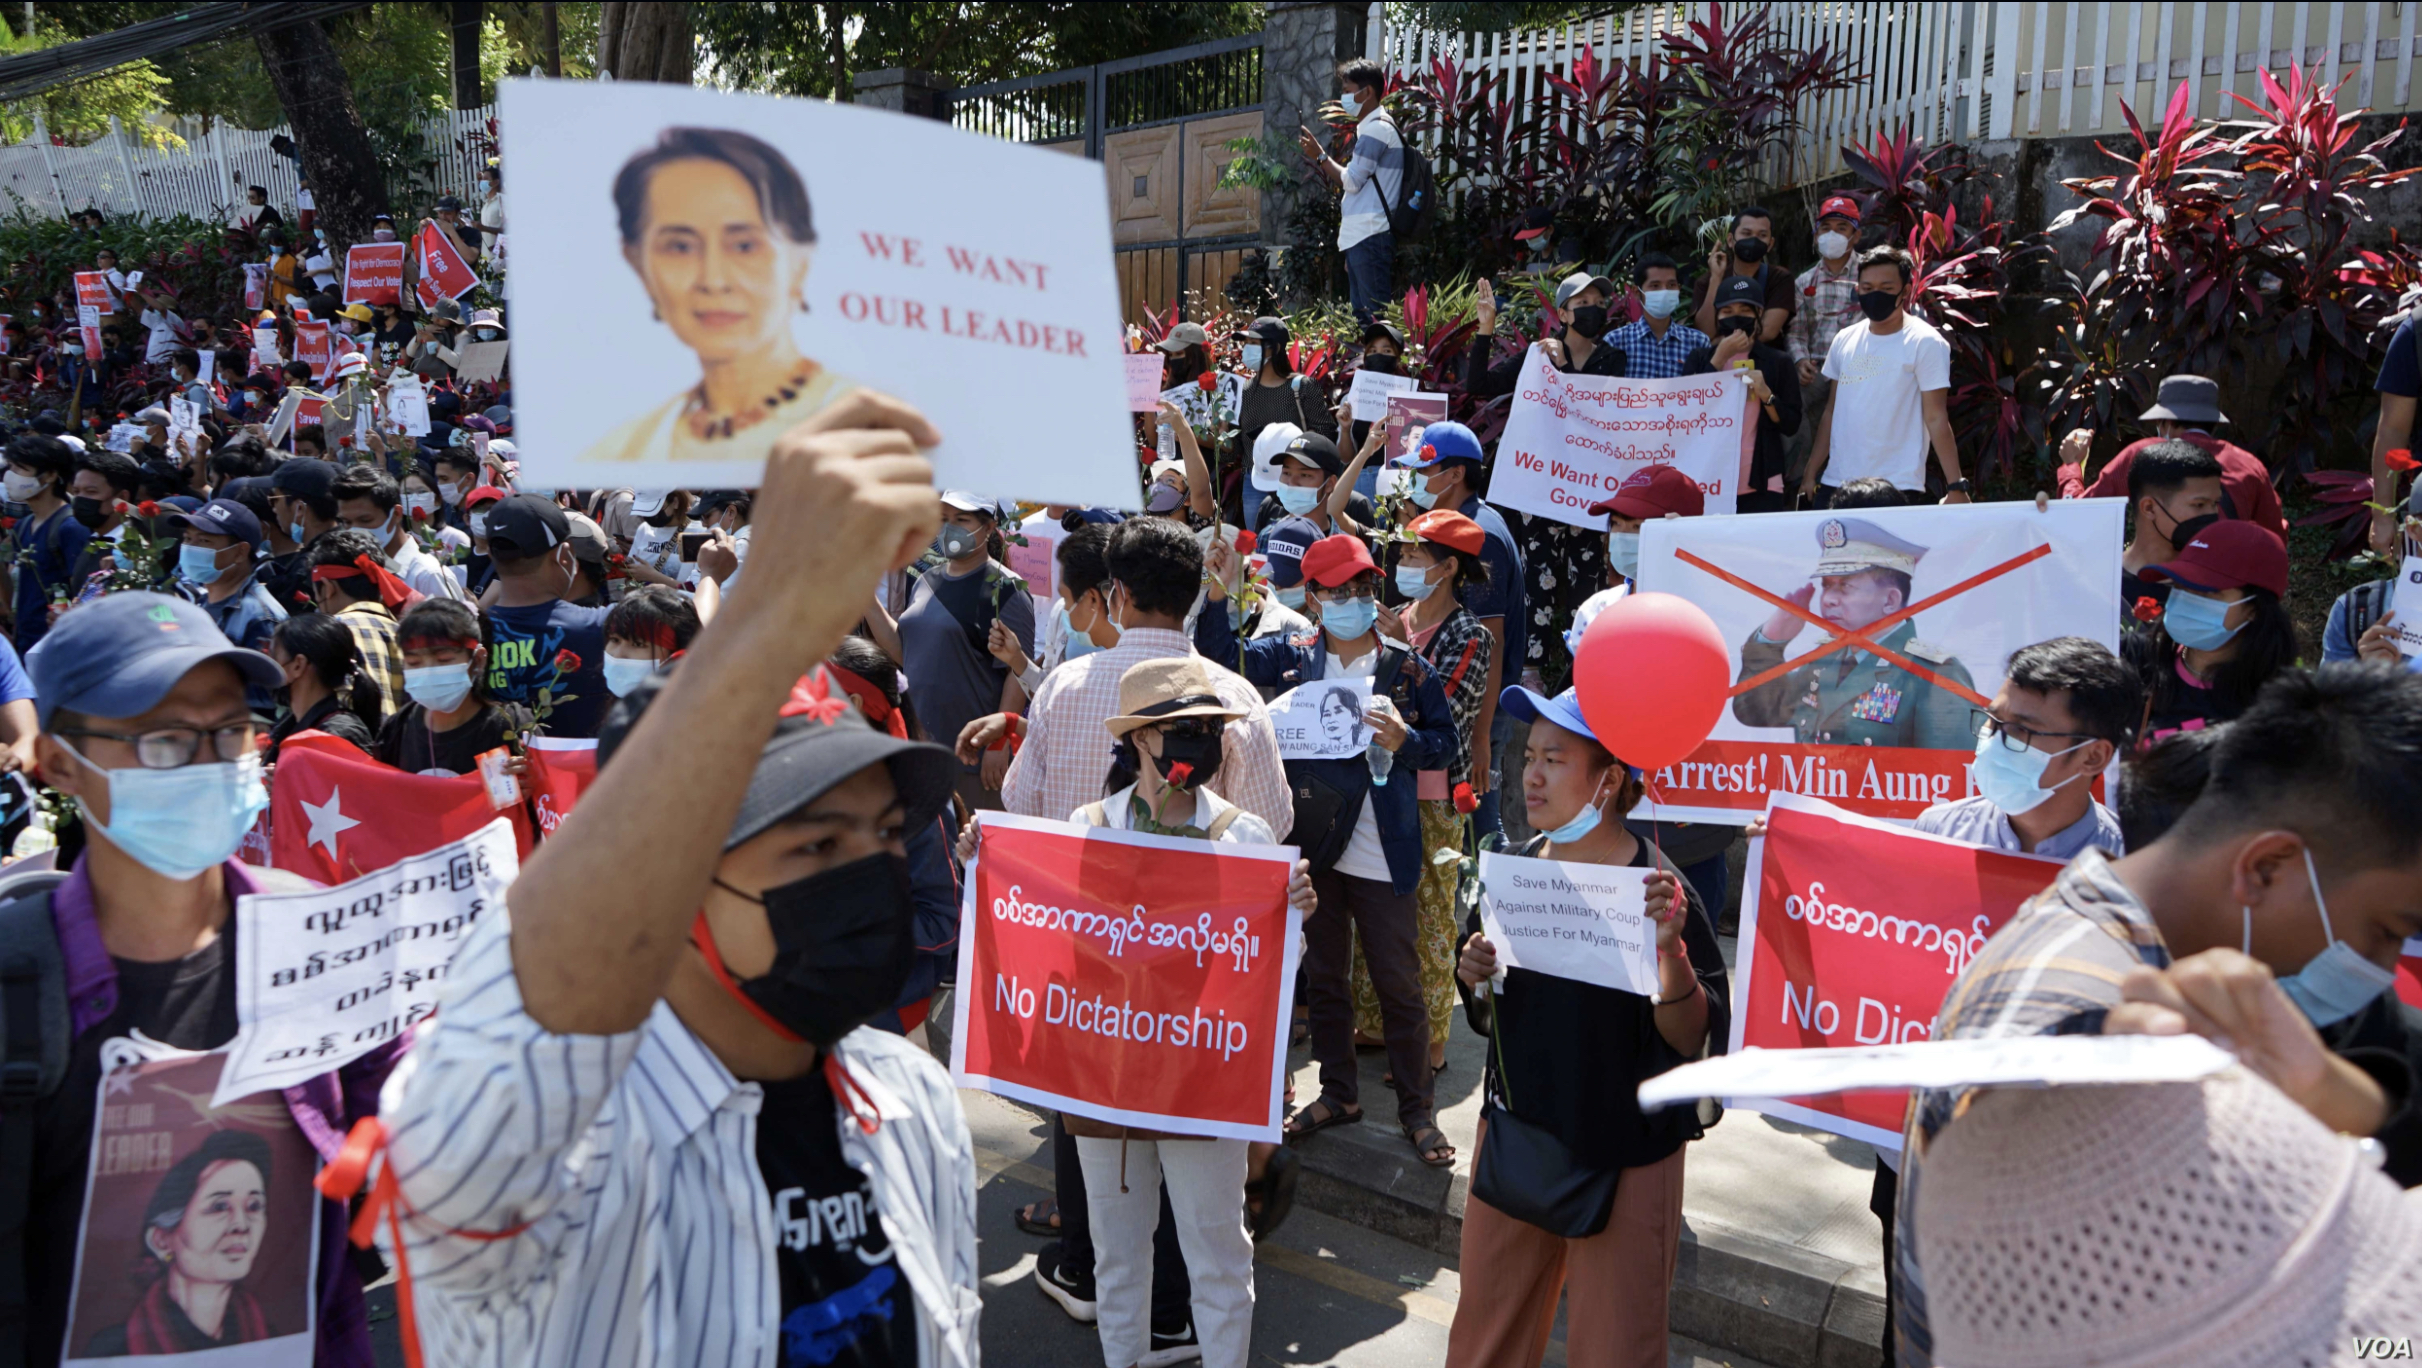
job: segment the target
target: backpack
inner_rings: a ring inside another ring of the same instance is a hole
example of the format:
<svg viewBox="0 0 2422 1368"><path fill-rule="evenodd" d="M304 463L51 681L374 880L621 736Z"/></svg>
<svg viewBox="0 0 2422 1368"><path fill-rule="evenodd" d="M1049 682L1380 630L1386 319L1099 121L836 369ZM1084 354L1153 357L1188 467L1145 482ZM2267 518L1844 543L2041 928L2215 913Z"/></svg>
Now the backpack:
<svg viewBox="0 0 2422 1368"><path fill-rule="evenodd" d="M1401 142L1404 164L1396 203L1390 203L1382 179L1377 180L1380 197L1388 219L1391 233L1399 243L1409 241L1424 235L1436 219L1437 186L1431 162L1411 142Z"/></svg>
<svg viewBox="0 0 2422 1368"><path fill-rule="evenodd" d="M50 893L68 877L63 871L39 871L0 879L0 1368L19 1368L26 1363L28 1307L25 1242L34 1158L35 1103L59 1090L67 1071L72 1032L63 956L50 915Z"/></svg>
<svg viewBox="0 0 2422 1368"><path fill-rule="evenodd" d="M2395 577L2373 580L2356 586L2343 595L2348 606L2344 625L2349 646L2359 641L2365 631L2378 622L2391 606Z"/></svg>

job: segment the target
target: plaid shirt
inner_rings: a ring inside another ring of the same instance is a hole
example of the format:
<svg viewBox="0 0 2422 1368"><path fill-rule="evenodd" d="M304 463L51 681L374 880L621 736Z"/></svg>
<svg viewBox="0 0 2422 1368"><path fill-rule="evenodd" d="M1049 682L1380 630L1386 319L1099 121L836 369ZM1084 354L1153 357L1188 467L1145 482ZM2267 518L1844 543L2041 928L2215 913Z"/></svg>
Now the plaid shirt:
<svg viewBox="0 0 2422 1368"><path fill-rule="evenodd" d="M1863 316L1856 302L1857 284L1855 265L1848 264L1839 275L1830 273L1821 261L1798 276L1795 285L1800 303L1785 331L1789 354L1795 362L1825 358L1835 333Z"/></svg>
<svg viewBox="0 0 2422 1368"><path fill-rule="evenodd" d="M1677 321L1670 323L1663 338L1657 338L1644 317L1614 331L1602 339L1602 344L1623 351L1628 361L1628 378L1656 379L1675 378L1683 374L1685 359L1693 349L1712 346L1711 340L1696 328Z"/></svg>
<svg viewBox="0 0 2422 1368"><path fill-rule="evenodd" d="M1115 647L1067 661L1049 672L1028 711L1028 731L1003 781L1002 805L1012 813L1065 822L1078 807L1101 800L1114 746L1105 721L1118 713L1119 681L1130 667L1143 661L1196 654L1184 633L1165 629L1129 628ZM1247 714L1227 726L1219 774L1205 787L1267 822L1274 833L1287 833L1293 826L1292 794L1265 706L1257 690L1233 671L1206 659L1222 702Z"/></svg>
<svg viewBox="0 0 2422 1368"><path fill-rule="evenodd" d="M1419 652L1440 676L1457 734L1457 750L1448 771L1449 786L1471 782L1471 741L1486 693L1490 640L1487 630L1469 609L1459 605L1437 628ZM1508 662L1509 672L1517 667L1516 662Z"/></svg>
<svg viewBox="0 0 2422 1368"><path fill-rule="evenodd" d="M2112 872L2109 861L2099 850L2087 850L2063 869L2051 887L2028 902L1989 942L1952 985L1935 1020L1933 1040L2100 1033L2106 1011L2120 1000L2120 981L2135 967L2168 968L2172 958L2146 907ZM1897 1361L1901 1368L1924 1368L1934 1362L1915 1228L1916 1193L1927 1143L1960 1113L1968 1091L1937 1089L1915 1093L1904 1138L1895 1224Z"/></svg>
<svg viewBox="0 0 2422 1368"><path fill-rule="evenodd" d="M398 620L384 604L374 599L357 601L340 610L336 616L351 632L361 659L361 671L378 685L383 697L378 715L362 718L375 732L386 716L401 710L405 702L403 670L396 632Z"/></svg>

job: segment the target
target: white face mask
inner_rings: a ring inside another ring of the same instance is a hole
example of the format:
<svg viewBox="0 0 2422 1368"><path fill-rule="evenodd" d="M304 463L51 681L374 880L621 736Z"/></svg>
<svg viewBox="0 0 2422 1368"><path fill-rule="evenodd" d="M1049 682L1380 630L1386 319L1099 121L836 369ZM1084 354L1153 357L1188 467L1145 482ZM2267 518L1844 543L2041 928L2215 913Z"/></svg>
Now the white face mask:
<svg viewBox="0 0 2422 1368"><path fill-rule="evenodd" d="M1816 244L1821 256L1827 261L1840 260L1848 254L1850 246L1848 238L1844 235L1837 232L1827 232L1817 235Z"/></svg>
<svg viewBox="0 0 2422 1368"><path fill-rule="evenodd" d="M404 510L407 516L417 515L425 517L434 514L437 504L436 495L416 492L404 495Z"/></svg>
<svg viewBox="0 0 2422 1368"><path fill-rule="evenodd" d="M1361 113L1360 95L1354 91L1345 91L1340 98L1340 105L1347 114L1357 116Z"/></svg>
<svg viewBox="0 0 2422 1368"><path fill-rule="evenodd" d="M36 476L22 474L11 469L0 480L0 492L4 492L8 500L18 503L28 503L42 488L42 481Z"/></svg>

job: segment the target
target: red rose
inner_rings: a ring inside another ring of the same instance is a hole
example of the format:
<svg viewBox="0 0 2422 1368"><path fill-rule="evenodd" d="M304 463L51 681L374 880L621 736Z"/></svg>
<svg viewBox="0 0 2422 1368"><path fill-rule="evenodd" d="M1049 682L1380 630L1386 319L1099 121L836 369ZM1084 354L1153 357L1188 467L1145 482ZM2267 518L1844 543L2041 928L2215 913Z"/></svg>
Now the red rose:
<svg viewBox="0 0 2422 1368"><path fill-rule="evenodd" d="M1470 785L1466 782L1455 785L1453 791L1453 801L1456 811L1461 814L1469 814L1476 811L1478 803Z"/></svg>
<svg viewBox="0 0 2422 1368"><path fill-rule="evenodd" d="M1207 370L1198 377L1196 382L1201 390L1208 392L1215 390L1219 383L1219 373L1213 370Z"/></svg>
<svg viewBox="0 0 2422 1368"><path fill-rule="evenodd" d="M2399 448L2387 451L2384 455L2385 462L2392 470L2407 471L2422 469L2422 461L2417 461L2408 449Z"/></svg>
<svg viewBox="0 0 2422 1368"><path fill-rule="evenodd" d="M1170 783L1182 789L1189 783L1193 774L1193 767L1190 763L1180 762L1171 766L1167 776Z"/></svg>
<svg viewBox="0 0 2422 1368"><path fill-rule="evenodd" d="M425 524L429 519L429 511L424 508L414 508L411 513L412 522Z"/></svg>
<svg viewBox="0 0 2422 1368"><path fill-rule="evenodd" d="M1250 530L1240 530L1236 539L1236 549L1241 554L1251 554L1255 550L1258 543L1256 534Z"/></svg>
<svg viewBox="0 0 2422 1368"><path fill-rule="evenodd" d="M2141 622L2153 622L2162 616L2162 604L2152 596L2140 596L2131 608L2132 617Z"/></svg>
<svg viewBox="0 0 2422 1368"><path fill-rule="evenodd" d="M0 531L12 531L18 519L13 518L0 518Z"/></svg>
<svg viewBox="0 0 2422 1368"><path fill-rule="evenodd" d="M574 652L566 648L558 650L552 662L557 675L576 673L582 666L581 658Z"/></svg>
<svg viewBox="0 0 2422 1368"><path fill-rule="evenodd" d="M159 506L155 501L147 500L138 505L138 513L147 518L156 517L159 512Z"/></svg>

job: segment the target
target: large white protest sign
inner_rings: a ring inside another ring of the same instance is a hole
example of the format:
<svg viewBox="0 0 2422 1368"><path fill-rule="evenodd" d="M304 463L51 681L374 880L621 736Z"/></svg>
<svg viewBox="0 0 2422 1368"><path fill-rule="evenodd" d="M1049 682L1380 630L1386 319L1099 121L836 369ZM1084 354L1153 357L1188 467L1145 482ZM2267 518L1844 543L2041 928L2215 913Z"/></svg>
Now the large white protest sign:
<svg viewBox="0 0 2422 1368"><path fill-rule="evenodd" d="M1483 927L1502 965L1649 996L1658 989L1656 926L1646 915L1647 868L1581 864L1484 852L1480 858Z"/></svg>
<svg viewBox="0 0 2422 1368"><path fill-rule="evenodd" d="M1364 422L1382 421L1387 415L1387 402L1390 395L1417 392L1419 380L1412 376L1367 369L1357 369L1349 391L1353 419Z"/></svg>
<svg viewBox="0 0 2422 1368"><path fill-rule="evenodd" d="M1968 796L1977 725L1974 713L1999 689L2013 651L2054 637L2079 636L2117 650L2123 500L2020 502L1653 520L1644 526L1638 589L1681 596L1706 611L1733 654L1733 687L1709 739L1686 760L1650 775L1651 803L1639 814L1667 820L1743 822L1764 809L1769 792L1820 797L1862 815L1908 821L1933 803Z"/></svg>
<svg viewBox="0 0 2422 1368"><path fill-rule="evenodd" d="M866 107L649 83L516 80L499 85L503 158L518 167L513 218L525 247L514 270L515 414L527 479L548 487L739 487L759 484L766 455L781 434L861 385L916 405L943 436L932 455L939 484L1065 504L1137 507L1108 197L1101 163ZM1003 422L1013 413L1049 415L1048 423Z"/></svg>
<svg viewBox="0 0 2422 1368"><path fill-rule="evenodd" d="M341 885L308 892L244 897L237 902L238 1032L216 1094L222 1100L263 1089L287 1087L340 1066L392 1040L434 1011L447 965L478 919L498 908L519 867L512 825L502 818L467 837Z"/></svg>
<svg viewBox="0 0 2422 1368"><path fill-rule="evenodd" d="M2422 658L2422 557L2408 554L2403 561L2391 599L2392 616L2389 626L2401 655L2412 665Z"/></svg>
<svg viewBox="0 0 2422 1368"><path fill-rule="evenodd" d="M1239 414L1246 380L1233 373L1219 372L1215 383L1207 389L1197 381L1184 383L1162 391L1160 398L1178 408L1198 434L1208 434L1224 417L1232 421Z"/></svg>
<svg viewBox="0 0 2422 1368"><path fill-rule="evenodd" d="M2198 1035L2148 1036L2033 1035L1801 1050L1748 1049L1680 1066L1638 1085L1638 1100L1644 1111L1710 1097L1796 1095L1821 1096L1870 1090L2069 1086L2191 1082L2218 1074L2236 1062L2234 1056Z"/></svg>
<svg viewBox="0 0 2422 1368"><path fill-rule="evenodd" d="M1700 486L1708 514L1731 514L1752 456L1755 424L1745 382L1737 372L1654 380L1598 377L1557 370L1536 346L1527 354L1500 443L1489 494L1490 503L1594 530L1604 530L1605 515L1588 515L1588 507L1610 496L1633 472L1651 465L1672 465Z"/></svg>
<svg viewBox="0 0 2422 1368"><path fill-rule="evenodd" d="M1371 680L1364 676L1311 681L1272 700L1267 707L1282 759L1342 759L1365 753L1373 733L1363 719L1372 706Z"/></svg>
<svg viewBox="0 0 2422 1368"><path fill-rule="evenodd" d="M456 378L463 383L473 383L496 380L501 374L508 359L510 343L505 341L470 342L457 351Z"/></svg>

